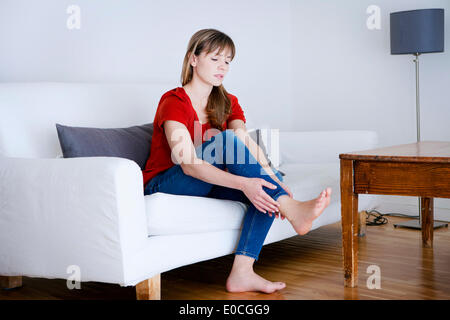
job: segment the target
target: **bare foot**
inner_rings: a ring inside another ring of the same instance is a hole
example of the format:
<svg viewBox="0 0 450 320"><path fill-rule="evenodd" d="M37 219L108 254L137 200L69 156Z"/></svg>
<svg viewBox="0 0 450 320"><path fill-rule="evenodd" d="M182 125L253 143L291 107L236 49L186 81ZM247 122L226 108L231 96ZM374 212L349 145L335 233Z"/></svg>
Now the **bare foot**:
<svg viewBox="0 0 450 320"><path fill-rule="evenodd" d="M239 292L256 291L260 291L266 293L272 293L278 290L285 288L287 285L283 282L272 282L265 279L258 275L252 270L249 270L244 272L232 271L227 279L226 284L226 290L229 292Z"/></svg>
<svg viewBox="0 0 450 320"><path fill-rule="evenodd" d="M304 202L295 200L288 197L281 197L277 200L285 201L283 208L284 210L280 212L285 215L288 220L292 225L294 229L299 235L303 235L309 232L312 226L312 222L321 215L324 210L330 203L332 189L328 187L324 190L321 193L317 198Z"/></svg>

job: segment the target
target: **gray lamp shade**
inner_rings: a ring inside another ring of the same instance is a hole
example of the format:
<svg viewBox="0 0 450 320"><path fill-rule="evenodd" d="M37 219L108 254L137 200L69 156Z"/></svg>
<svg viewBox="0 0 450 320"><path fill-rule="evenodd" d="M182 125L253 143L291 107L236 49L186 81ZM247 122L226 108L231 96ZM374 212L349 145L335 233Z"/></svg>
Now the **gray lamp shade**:
<svg viewBox="0 0 450 320"><path fill-rule="evenodd" d="M444 9L421 9L408 11L396 12L390 14L390 28L391 54L412 54L419 53L444 52Z"/></svg>

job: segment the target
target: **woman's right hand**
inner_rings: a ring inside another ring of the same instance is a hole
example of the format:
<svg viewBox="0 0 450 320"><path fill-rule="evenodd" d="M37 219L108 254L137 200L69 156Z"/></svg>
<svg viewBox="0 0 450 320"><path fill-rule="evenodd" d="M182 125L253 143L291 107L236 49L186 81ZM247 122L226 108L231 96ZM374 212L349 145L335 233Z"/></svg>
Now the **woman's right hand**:
<svg viewBox="0 0 450 320"><path fill-rule="evenodd" d="M277 186L261 178L245 178L243 183L241 189L247 197L258 210L264 213L268 213L271 217L273 212L278 213L279 211L280 204L271 197L263 190L263 186L273 189L277 189Z"/></svg>

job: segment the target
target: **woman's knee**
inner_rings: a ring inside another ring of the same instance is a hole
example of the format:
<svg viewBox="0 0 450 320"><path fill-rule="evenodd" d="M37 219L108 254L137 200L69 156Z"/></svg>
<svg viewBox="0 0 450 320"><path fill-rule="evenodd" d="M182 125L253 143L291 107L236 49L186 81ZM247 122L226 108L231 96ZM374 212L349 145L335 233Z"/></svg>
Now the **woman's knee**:
<svg viewBox="0 0 450 320"><path fill-rule="evenodd" d="M237 136L233 130L229 129L222 131L213 137L217 146L218 142L222 144L220 145L223 149L225 147L227 143L234 143L238 137Z"/></svg>
<svg viewBox="0 0 450 320"><path fill-rule="evenodd" d="M223 160L224 154L227 148L234 148L235 143L239 143L238 139L233 130L228 129L215 134L212 138L196 148L196 153L197 157L223 170L225 169Z"/></svg>
<svg viewBox="0 0 450 320"><path fill-rule="evenodd" d="M229 129L228 129L221 132L221 148L224 150L228 149L235 150L245 150L247 147L244 142L233 130Z"/></svg>

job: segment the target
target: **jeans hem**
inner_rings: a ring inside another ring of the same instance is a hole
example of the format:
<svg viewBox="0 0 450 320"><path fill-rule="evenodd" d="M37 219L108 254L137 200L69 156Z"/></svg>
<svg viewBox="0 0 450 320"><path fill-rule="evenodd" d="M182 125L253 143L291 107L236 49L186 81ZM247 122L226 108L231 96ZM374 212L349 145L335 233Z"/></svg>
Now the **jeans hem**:
<svg viewBox="0 0 450 320"><path fill-rule="evenodd" d="M237 251L236 250L235 255L244 255L255 259L256 262L258 259L258 255L255 255L255 254L244 251Z"/></svg>
<svg viewBox="0 0 450 320"><path fill-rule="evenodd" d="M289 196L289 195L283 188L283 190L279 192L273 196L272 197L276 202L281 195L285 195Z"/></svg>

